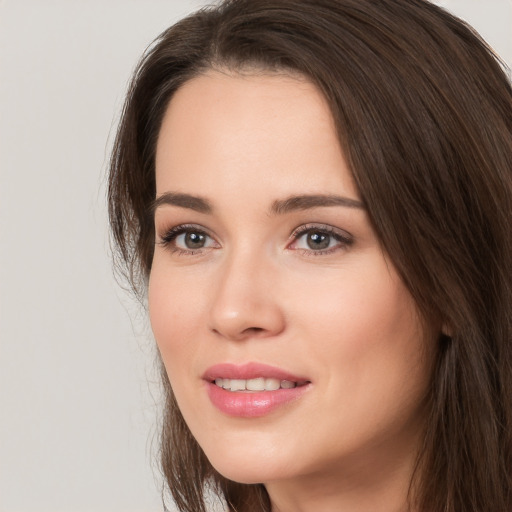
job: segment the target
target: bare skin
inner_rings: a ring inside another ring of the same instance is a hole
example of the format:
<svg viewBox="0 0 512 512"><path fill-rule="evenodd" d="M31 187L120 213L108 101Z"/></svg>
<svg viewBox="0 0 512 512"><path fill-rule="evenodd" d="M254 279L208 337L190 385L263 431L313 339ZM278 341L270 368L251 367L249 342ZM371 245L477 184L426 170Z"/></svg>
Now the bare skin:
<svg viewBox="0 0 512 512"><path fill-rule="evenodd" d="M149 305L152 328L179 405L188 426L214 467L224 476L242 483L265 483L276 512L403 512L424 417L424 399L430 376L431 358L415 303L379 244L337 140L331 114L321 94L312 84L297 77L264 74L236 75L212 71L189 81L177 91L166 112L157 145L156 166L157 197L161 198L155 213L156 245L149 286ZM298 399L256 417L242 417L224 413L211 401L204 375L211 366L225 363L240 365L250 362L263 363L305 378L307 388Z"/></svg>

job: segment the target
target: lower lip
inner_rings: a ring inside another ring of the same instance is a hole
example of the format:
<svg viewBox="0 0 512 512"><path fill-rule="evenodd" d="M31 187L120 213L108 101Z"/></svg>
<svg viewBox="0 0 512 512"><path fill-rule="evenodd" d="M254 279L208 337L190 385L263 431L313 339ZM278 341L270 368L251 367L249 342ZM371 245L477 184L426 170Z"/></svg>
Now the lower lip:
<svg viewBox="0 0 512 512"><path fill-rule="evenodd" d="M214 406L227 415L235 417L250 418L260 417L269 414L277 409L293 402L300 398L309 388L309 384L304 385L289 389L280 389L272 391L250 392L234 392L225 390L213 383L207 383L207 388L209 397Z"/></svg>

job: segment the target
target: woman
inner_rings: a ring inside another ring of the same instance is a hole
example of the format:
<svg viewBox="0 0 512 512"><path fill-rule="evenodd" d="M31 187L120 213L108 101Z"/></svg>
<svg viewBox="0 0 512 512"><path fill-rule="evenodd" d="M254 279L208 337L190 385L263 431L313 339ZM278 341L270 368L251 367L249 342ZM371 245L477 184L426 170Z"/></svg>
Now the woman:
<svg viewBox="0 0 512 512"><path fill-rule="evenodd" d="M162 34L138 66L127 98L111 164L109 203L113 235L135 288L148 298L150 319L162 360L166 406L162 437L162 468L180 511L206 511L205 488L216 490L232 511L506 512L512 509L512 391L511 307L512 91L496 57L471 29L439 8L421 0L229 0L184 19Z"/></svg>

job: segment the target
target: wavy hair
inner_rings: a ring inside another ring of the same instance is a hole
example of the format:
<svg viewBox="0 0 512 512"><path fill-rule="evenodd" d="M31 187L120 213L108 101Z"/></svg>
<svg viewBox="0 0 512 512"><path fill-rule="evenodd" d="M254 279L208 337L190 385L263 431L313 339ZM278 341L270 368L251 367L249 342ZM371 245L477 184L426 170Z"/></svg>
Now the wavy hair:
<svg viewBox="0 0 512 512"><path fill-rule="evenodd" d="M250 69L298 73L310 79L325 96L335 121L340 143L377 235L427 322L446 325L446 333L435 338L437 353L429 394L427 421L414 475L412 506L420 512L510 512L512 508L512 266L512 89L502 65L487 44L465 23L424 0L226 0L181 20L158 37L139 63L129 89L111 159L108 199L111 228L117 251L117 263L123 266L135 289L143 296L151 268L155 233L149 206L155 198L155 146L164 112L175 91L188 80L210 69L226 69L234 73ZM227 480L213 469L182 418L163 366L162 377L166 400L161 442L161 465L180 512L205 512L204 486L211 486L227 501L230 512L270 511L270 501L263 485L245 485Z"/></svg>

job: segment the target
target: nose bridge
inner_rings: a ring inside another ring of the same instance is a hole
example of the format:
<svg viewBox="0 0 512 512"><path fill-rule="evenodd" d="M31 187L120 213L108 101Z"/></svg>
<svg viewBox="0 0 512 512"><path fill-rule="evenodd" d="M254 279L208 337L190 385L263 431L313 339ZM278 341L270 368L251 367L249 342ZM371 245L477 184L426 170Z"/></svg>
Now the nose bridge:
<svg viewBox="0 0 512 512"><path fill-rule="evenodd" d="M252 250L248 247L231 250L225 257L221 266L216 281L216 288L212 292L210 319L211 329L226 338L234 340L238 340L253 336L270 336L278 333L284 328L284 316L276 296L271 290L273 281L274 269L269 257L262 251Z"/></svg>

